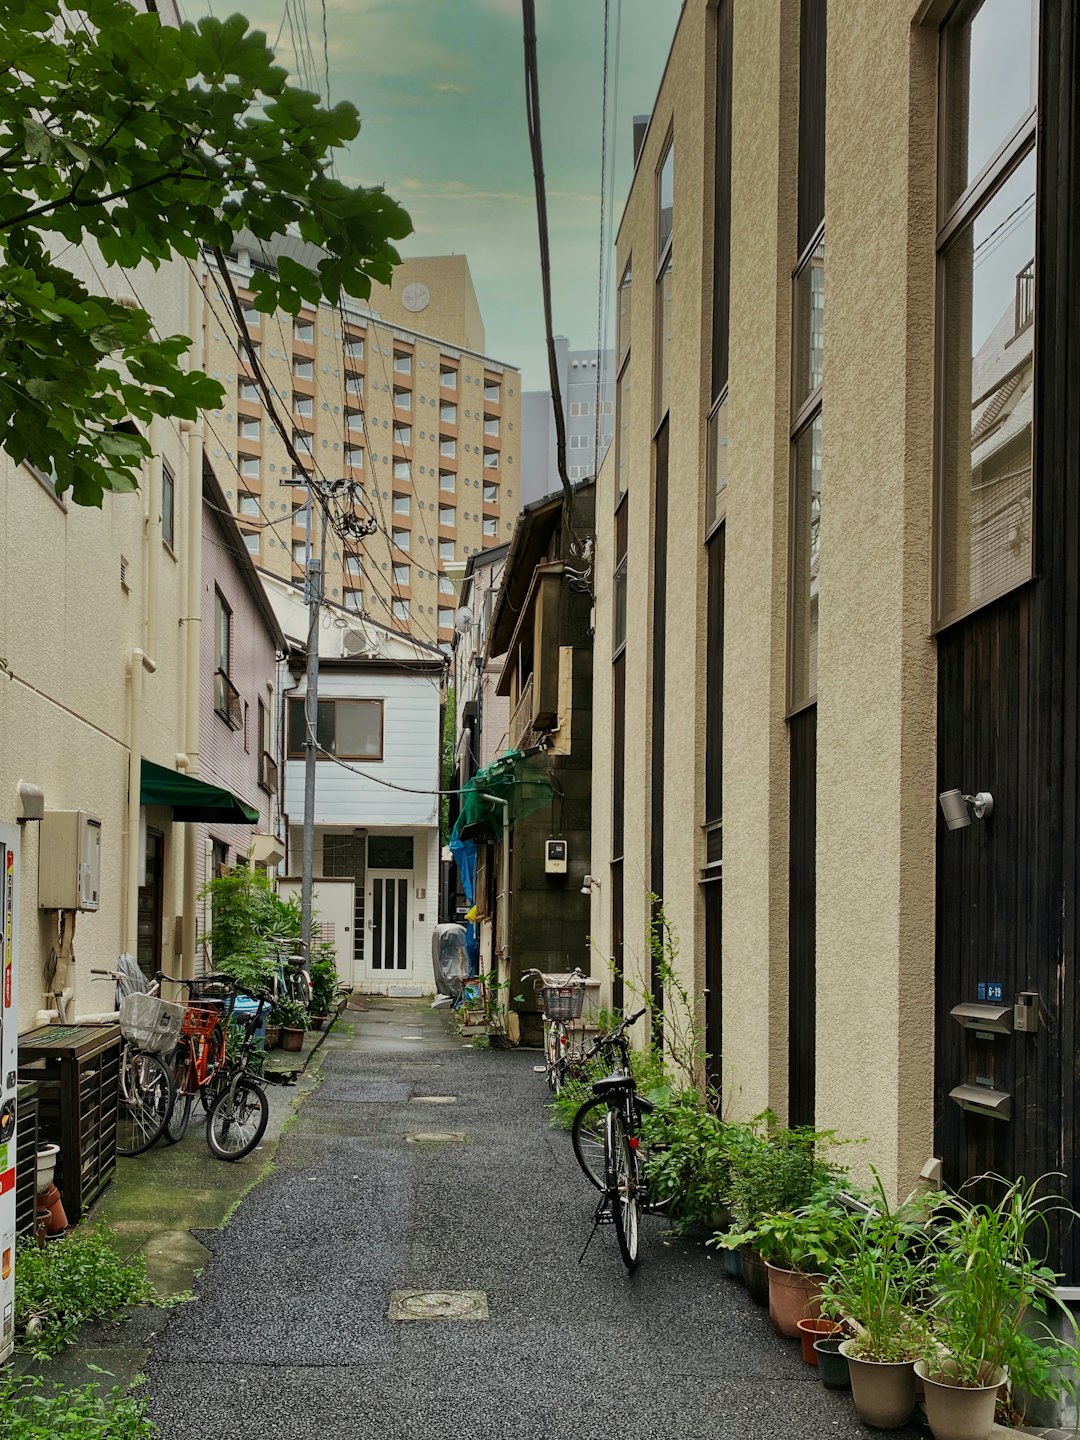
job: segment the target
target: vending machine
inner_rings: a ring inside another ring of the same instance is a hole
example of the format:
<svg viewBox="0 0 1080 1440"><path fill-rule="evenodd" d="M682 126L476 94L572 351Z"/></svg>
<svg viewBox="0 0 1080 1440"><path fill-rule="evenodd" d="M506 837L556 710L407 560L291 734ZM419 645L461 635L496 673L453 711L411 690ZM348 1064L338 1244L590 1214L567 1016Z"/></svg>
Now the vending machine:
<svg viewBox="0 0 1080 1440"><path fill-rule="evenodd" d="M18 877L20 833L16 826L0 824L0 960L2 964L2 990L0 994L0 1362L5 1361L14 1348L14 1273L16 1226L16 1102L18 1033L18 1002L16 981L17 947Z"/></svg>

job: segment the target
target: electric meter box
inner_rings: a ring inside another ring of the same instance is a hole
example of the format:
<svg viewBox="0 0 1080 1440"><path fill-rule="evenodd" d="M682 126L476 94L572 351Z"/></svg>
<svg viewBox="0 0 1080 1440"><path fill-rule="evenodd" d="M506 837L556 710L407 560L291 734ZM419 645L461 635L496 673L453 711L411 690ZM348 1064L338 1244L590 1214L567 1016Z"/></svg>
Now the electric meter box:
<svg viewBox="0 0 1080 1440"><path fill-rule="evenodd" d="M548 839L545 846L545 873L550 874L558 874L563 875L567 873L567 844L565 840L557 839Z"/></svg>
<svg viewBox="0 0 1080 1440"><path fill-rule="evenodd" d="M100 901L101 819L83 810L70 811L47 811L40 824L38 903L40 909L97 911Z"/></svg>

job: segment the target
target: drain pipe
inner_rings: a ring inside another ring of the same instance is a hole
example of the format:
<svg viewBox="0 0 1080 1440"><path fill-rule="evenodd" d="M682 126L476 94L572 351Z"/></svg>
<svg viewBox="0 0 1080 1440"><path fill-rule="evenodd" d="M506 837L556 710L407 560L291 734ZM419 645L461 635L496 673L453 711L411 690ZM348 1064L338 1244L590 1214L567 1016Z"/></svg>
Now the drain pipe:
<svg viewBox="0 0 1080 1440"><path fill-rule="evenodd" d="M186 774L197 777L200 766L200 664L202 625L202 583L203 431L200 422L181 422L186 433L188 468L187 517L185 553L186 571L184 704L184 743L187 757ZM197 936L197 890L198 824L189 821L184 827L184 857L182 913L182 974L189 978L194 977ZM188 353L188 370L195 369L194 338L202 334L203 318L203 295L195 276L190 275L188 292L188 332L194 342Z"/></svg>

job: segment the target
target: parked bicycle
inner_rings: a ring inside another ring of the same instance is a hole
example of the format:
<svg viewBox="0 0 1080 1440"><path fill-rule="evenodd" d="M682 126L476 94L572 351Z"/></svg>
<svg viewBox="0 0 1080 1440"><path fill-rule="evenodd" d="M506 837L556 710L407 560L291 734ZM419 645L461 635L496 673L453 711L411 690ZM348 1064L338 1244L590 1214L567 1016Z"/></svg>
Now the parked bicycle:
<svg viewBox="0 0 1080 1440"><path fill-rule="evenodd" d="M119 1074L116 1145L118 1154L128 1157L143 1153L161 1138L171 1114L175 1092L171 1069L162 1056L176 1044L183 1017L183 1007L160 997L158 984L148 985L140 974L137 979L125 968L114 971L94 969L91 974L111 978L116 984L119 1021L124 1043L121 1054ZM141 980L144 989L134 988Z"/></svg>
<svg viewBox="0 0 1080 1440"><path fill-rule="evenodd" d="M157 981L167 980L188 992L179 1037L171 1058L171 1070L175 1095L162 1137L171 1145L182 1140L188 1129L196 1095L204 1111L209 1112L215 1091L213 1087L225 1059L226 1045L225 1031L236 986L231 976L211 974L187 980L174 978L158 972Z"/></svg>
<svg viewBox="0 0 1080 1440"><path fill-rule="evenodd" d="M265 1081L261 1074L256 1074L253 1065L257 1035L261 1025L263 1013L272 1003L270 995L254 993L238 986L235 992L256 1002L255 1010L231 1021L230 1032L233 1042L219 1070L207 1118L207 1142L212 1153L224 1161L239 1161L256 1148L265 1132L269 1116L268 1102L263 1088Z"/></svg>
<svg viewBox="0 0 1080 1440"><path fill-rule="evenodd" d="M544 1066L535 1068L545 1074L549 1088L554 1094L560 1093L567 1078L571 1061L570 1038L567 1022L580 1018L584 1004L586 976L579 968L568 974L550 974L534 969L522 973L522 980L533 978L535 990L540 993L542 1017L544 1025Z"/></svg>
<svg viewBox="0 0 1080 1440"><path fill-rule="evenodd" d="M274 949L274 960L276 971L274 978L272 999L289 998L300 1004L307 1010L311 1008L313 984L306 955L293 950L301 942L295 937L270 936L269 940Z"/></svg>

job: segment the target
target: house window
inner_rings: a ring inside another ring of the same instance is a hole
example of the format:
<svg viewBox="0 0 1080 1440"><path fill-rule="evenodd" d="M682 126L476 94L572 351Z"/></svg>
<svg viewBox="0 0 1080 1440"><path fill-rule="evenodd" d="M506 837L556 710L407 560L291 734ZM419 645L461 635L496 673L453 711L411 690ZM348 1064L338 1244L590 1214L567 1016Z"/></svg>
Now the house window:
<svg viewBox="0 0 1080 1440"><path fill-rule="evenodd" d="M238 457L240 474L245 478L251 478L258 479L260 472L260 462L258 458L250 456L241 455Z"/></svg>
<svg viewBox="0 0 1080 1440"><path fill-rule="evenodd" d="M409 496L404 494L400 494L394 493L392 502L394 514L406 516L410 514L411 505Z"/></svg>
<svg viewBox="0 0 1080 1440"><path fill-rule="evenodd" d="M239 387L239 397L241 401L252 403L260 403L261 397L259 388L255 382L245 379L241 379Z"/></svg>
<svg viewBox="0 0 1080 1440"><path fill-rule="evenodd" d="M314 363L311 359L298 356L293 357L293 372L294 378L305 381L310 381L314 379Z"/></svg>
<svg viewBox="0 0 1080 1440"><path fill-rule="evenodd" d="M439 417L441 422L451 425L457 425L457 405L450 402L445 402L440 405L440 412Z"/></svg>
<svg viewBox="0 0 1080 1440"><path fill-rule="evenodd" d="M483 489L483 499L485 504L494 504L499 502L499 487L496 483L484 482Z"/></svg>
<svg viewBox="0 0 1080 1440"><path fill-rule="evenodd" d="M313 416L313 398L309 396L304 396L298 394L294 396L294 410L297 415L302 417L309 418Z"/></svg>
<svg viewBox="0 0 1080 1440"><path fill-rule="evenodd" d="M444 366L440 367L440 384L442 388L456 391L458 378L456 368Z"/></svg>
<svg viewBox="0 0 1080 1440"><path fill-rule="evenodd" d="M484 395L485 402L499 404L501 400L501 388L499 382L485 382Z"/></svg>
<svg viewBox="0 0 1080 1440"><path fill-rule="evenodd" d="M391 601L391 611L393 619L403 623L407 623L409 619L409 603L406 599L396 598Z"/></svg>
<svg viewBox="0 0 1080 1440"><path fill-rule="evenodd" d="M319 758L329 755L351 760L380 761L383 757L383 701L376 699L347 699L321 700L317 701L317 716L315 730ZM306 729L305 702L303 698L289 700L289 758L303 758Z"/></svg>
<svg viewBox="0 0 1080 1440"><path fill-rule="evenodd" d="M411 375L412 371L412 357L411 353L395 350L393 353L393 368L396 373L400 374Z"/></svg>
<svg viewBox="0 0 1080 1440"><path fill-rule="evenodd" d="M455 557L455 541L448 539L439 541L438 551L440 561L453 561Z"/></svg>
<svg viewBox="0 0 1080 1440"><path fill-rule="evenodd" d="M230 719L230 695L235 693L230 680L231 664L232 612L220 590L215 587L215 658L216 662L215 683L215 709L223 718Z"/></svg>
<svg viewBox="0 0 1080 1440"><path fill-rule="evenodd" d="M402 551L408 551L410 548L410 530L402 528L394 528L392 531L392 541L395 548Z"/></svg>
<svg viewBox="0 0 1080 1440"><path fill-rule="evenodd" d="M162 464L162 495L161 516L163 541L170 551L175 551L175 481L173 473L167 464Z"/></svg>
<svg viewBox="0 0 1080 1440"><path fill-rule="evenodd" d="M393 392L393 400L395 408L402 410L411 410L411 405L412 393L410 389L395 386Z"/></svg>
<svg viewBox="0 0 1080 1440"><path fill-rule="evenodd" d="M312 321L302 320L298 319L294 321L293 332L294 340L303 343L312 343L314 340L314 325Z"/></svg>
<svg viewBox="0 0 1080 1440"><path fill-rule="evenodd" d="M493 517L486 517L483 521L483 535L486 537L495 537L497 534L497 520Z"/></svg>
<svg viewBox="0 0 1080 1440"><path fill-rule="evenodd" d="M240 438L258 441L260 437L260 422L259 418L242 417L238 420L237 433Z"/></svg>
<svg viewBox="0 0 1080 1440"><path fill-rule="evenodd" d="M453 471L439 470L439 487L441 491L451 493L455 492L456 486L456 477Z"/></svg>
<svg viewBox="0 0 1080 1440"><path fill-rule="evenodd" d="M1035 238L1037 117L1034 67L1038 51L1038 6L987 0L967 7L941 33L942 136L938 254L939 399L935 544L935 623L941 627L1027 581L1033 574L1033 475Z"/></svg>
<svg viewBox="0 0 1080 1440"><path fill-rule="evenodd" d="M401 447L406 448L411 446L412 440L411 426L405 425L395 425L394 430L394 443Z"/></svg>
<svg viewBox="0 0 1080 1440"><path fill-rule="evenodd" d="M455 507L446 505L440 505L439 510L439 524L450 527L456 526L456 512Z"/></svg>
<svg viewBox="0 0 1080 1440"><path fill-rule="evenodd" d="M440 629L449 629L453 628L454 620L454 612L453 608L439 606L438 611L438 625Z"/></svg>
<svg viewBox="0 0 1080 1440"><path fill-rule="evenodd" d="M485 415L484 420L484 434L491 436L498 437L500 433L500 422L498 417L489 415Z"/></svg>
<svg viewBox="0 0 1080 1440"><path fill-rule="evenodd" d="M272 718L269 706L260 698L257 702L259 745L259 782L261 786L271 792L276 788L277 776L277 766L273 757Z"/></svg>
<svg viewBox="0 0 1080 1440"><path fill-rule="evenodd" d="M456 441L453 437L440 436L440 443L439 447L440 455L444 458L456 459Z"/></svg>
<svg viewBox="0 0 1080 1440"><path fill-rule="evenodd" d="M394 564L393 569L393 580L395 585L401 587L408 587L410 584L410 566L407 564Z"/></svg>
<svg viewBox="0 0 1080 1440"><path fill-rule="evenodd" d="M499 465L499 452L491 450L485 450L483 456L484 469L498 469Z"/></svg>

